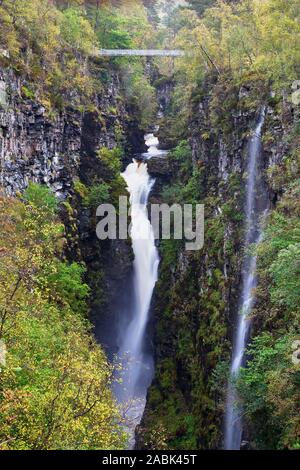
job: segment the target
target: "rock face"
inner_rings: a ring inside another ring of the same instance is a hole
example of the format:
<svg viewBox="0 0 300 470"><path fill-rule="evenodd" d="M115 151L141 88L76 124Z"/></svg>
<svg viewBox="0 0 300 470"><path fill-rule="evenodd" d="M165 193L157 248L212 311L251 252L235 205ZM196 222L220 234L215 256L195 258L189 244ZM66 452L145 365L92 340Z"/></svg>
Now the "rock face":
<svg viewBox="0 0 300 470"><path fill-rule="evenodd" d="M52 117L48 116L46 109L36 101L22 97L22 91L24 84L21 78L17 78L13 72L6 69L0 69L0 185L9 196L25 189L30 181L46 184L53 189L58 198L65 199L70 192L74 178L78 174L79 168L85 155L94 155L99 148L104 146L110 148L116 146L116 136L119 129L123 129L124 134L128 136L126 148L128 157L133 144L139 150L138 145L143 150L144 141L142 132L137 130L132 119L128 120L128 113L120 99L120 87L118 76L113 74L102 94L95 98L95 112L82 113L73 109L69 109Z"/></svg>
<svg viewBox="0 0 300 470"><path fill-rule="evenodd" d="M11 196L23 191L31 181L49 186L59 199L65 202L61 207L62 216L66 224L68 244L67 256L70 260L83 261L87 266L87 280L92 289L91 302L92 317L96 326L96 335L109 352L113 349L112 330L115 319L113 315L115 308L114 299L119 298L132 266L132 254L131 245L127 241L101 242L96 238L96 219L94 211L84 205L74 189L74 180L79 178L87 187L102 181L103 170L96 152L102 147L112 149L118 145L121 135L126 136L125 147L124 167L134 153L144 151L144 133L139 130L134 118L126 107L126 100L121 98L122 92L117 72L108 72L108 78L100 94L95 97L93 111L80 112L71 108L49 117L45 108L37 101L24 97L25 82L8 69L0 69L0 190Z"/></svg>
<svg viewBox="0 0 300 470"><path fill-rule="evenodd" d="M165 179L171 176L172 172L171 163L169 158L167 154L165 154L154 156L148 160L147 161L148 171L151 176L156 177L163 178Z"/></svg>
<svg viewBox="0 0 300 470"><path fill-rule="evenodd" d="M241 90L229 83L217 85L212 77L198 92L199 99L191 104L188 137L192 151L193 166L197 171L197 183L205 209L205 244L203 250L195 253L188 252L171 244L168 249L164 249L154 303L154 314L156 374L149 392L144 418L137 433L137 448L158 448L158 442L165 442L174 449L211 449L222 448L222 432L225 394L218 392L223 387L226 391L226 381L214 389L215 374L221 374L217 367L230 361L231 345L237 310L243 254L244 222L244 190L247 168L249 136L257 121L262 106L266 106L266 117L263 132L263 153L261 173L267 184L271 208L280 196L280 189L274 186L268 178L266 170L271 168L273 164L281 162L289 150L289 135L297 117L291 105L280 97L275 100L269 89L260 83L250 83ZM181 182L175 179L175 187Z"/></svg>
<svg viewBox="0 0 300 470"><path fill-rule="evenodd" d="M36 102L21 97L22 81L11 72L0 70L1 95L0 106L0 184L8 195L13 195L17 192L25 189L30 181L46 184L51 187L59 198L65 198L71 187L72 181L78 170L80 160L81 140L81 114L75 111L68 111L51 120L47 116L45 108Z"/></svg>

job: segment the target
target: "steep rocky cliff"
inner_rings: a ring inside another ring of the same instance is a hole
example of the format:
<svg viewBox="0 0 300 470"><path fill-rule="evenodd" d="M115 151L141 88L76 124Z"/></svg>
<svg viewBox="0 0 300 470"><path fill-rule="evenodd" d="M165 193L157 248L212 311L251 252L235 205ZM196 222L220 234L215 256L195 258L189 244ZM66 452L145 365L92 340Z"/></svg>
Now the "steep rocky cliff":
<svg viewBox="0 0 300 470"><path fill-rule="evenodd" d="M162 260L155 302L155 339L156 375L149 393L145 416L138 433L138 447L147 448L203 449L222 448L222 433L227 370L228 370L240 286L243 255L244 208L244 191L247 167L248 141L262 106L266 106L266 117L263 133L263 153L261 161L261 172L266 183L271 210L284 190L281 183L275 188L268 175L274 165L281 165L290 148L291 140L289 136L297 122L297 113L286 97L276 95L262 82L250 81L241 88L233 85L230 80L225 79L219 82L212 78L196 90L192 98L188 132L183 136L189 141L192 163L192 196L205 204L205 245L202 251L194 253L184 251L180 243L170 241L161 243ZM172 182L175 199L181 191L184 202L189 202L190 193L185 189L190 183L184 182L182 166L175 160L179 150L172 153L178 168ZM171 116L161 130L161 139L164 140L164 128L170 129Z"/></svg>
<svg viewBox="0 0 300 470"><path fill-rule="evenodd" d="M80 160L82 119L80 113L73 110L68 111L51 119L42 105L35 101L24 97L24 83L11 71L3 69L0 72L1 95L0 110L0 184L8 195L13 195L18 191L24 190L28 185L29 181L44 183L52 187L58 197L64 198L71 188L73 178L78 172Z"/></svg>
<svg viewBox="0 0 300 470"><path fill-rule="evenodd" d="M121 166L125 166L135 152L144 150L143 132L138 128L133 109L129 108L122 93L118 71L108 70L106 79L90 110L82 111L70 107L61 112L55 111L50 112L32 96L28 98L28 84L9 69L0 69L0 188L5 194L12 196L23 192L30 182L45 184L50 188L61 202L61 213L66 225L68 244L66 256L72 260L82 261L87 264L87 279L92 290L91 297L91 311L96 324L96 334L105 346L112 347L107 332L114 323L113 315L116 298L131 268L132 257L130 244L124 241L100 242L96 236L96 207L87 201L87 195L93 185L97 195L97 185L114 178L99 157L99 152L102 148L112 152L123 147Z"/></svg>
<svg viewBox="0 0 300 470"><path fill-rule="evenodd" d="M50 112L33 97L28 98L27 83L10 69L0 69L0 185L8 195L13 195L18 191L24 190L30 181L48 184L60 199L65 199L70 192L75 176L79 175L79 166L85 164L84 158L95 157L97 150L102 147L113 148L118 145L121 136L126 136L123 141L129 153L133 144L136 149L144 144L143 135L138 129L133 117L128 115L128 110L122 96L118 74L111 72L103 89L95 98L93 107L95 111L87 112L81 112L71 107L62 112Z"/></svg>
<svg viewBox="0 0 300 470"><path fill-rule="evenodd" d="M276 94L262 82L251 81L239 88L227 79L218 82L216 77L211 77L194 91L190 104L190 117L180 136L186 143L182 146L172 128L175 121L169 97L173 85L168 84L159 89L159 99L167 114L160 131L160 141L177 147L166 160L150 162L149 169L158 179L152 198L164 202L201 202L206 205L205 248L197 253L186 252L180 242L168 241L161 243L161 268L154 301L154 345L156 365L156 375L149 393L145 415L138 432L138 448L208 449L222 447L222 434L226 381L241 281L241 269L243 256L244 196L249 138L262 106L266 106L266 118L263 130L262 176L265 180L271 209L279 202L286 189L286 180L279 173L298 171L285 167L285 157L290 154L295 143L291 137L299 122L299 112L287 97ZM132 254L129 242L121 241L99 243L95 233L95 207L89 203L89 188L111 181L110 169L103 163L99 149L113 151L120 145L126 149L122 158L123 167L133 154L143 150L143 137L123 99L117 74L112 73L103 90L96 98L93 109L83 112L71 108L51 116L33 97L29 98L25 83L7 68L0 73L0 186L9 196L23 191L30 181L47 184L62 202L61 210L67 226L68 258L86 262L88 267L87 280L92 290L91 309L98 338L111 354L116 351L115 323L122 308L122 292L130 288ZM253 322L254 332L265 326L264 320L258 313ZM178 148L190 153L180 161ZM252 436L250 428L244 437Z"/></svg>

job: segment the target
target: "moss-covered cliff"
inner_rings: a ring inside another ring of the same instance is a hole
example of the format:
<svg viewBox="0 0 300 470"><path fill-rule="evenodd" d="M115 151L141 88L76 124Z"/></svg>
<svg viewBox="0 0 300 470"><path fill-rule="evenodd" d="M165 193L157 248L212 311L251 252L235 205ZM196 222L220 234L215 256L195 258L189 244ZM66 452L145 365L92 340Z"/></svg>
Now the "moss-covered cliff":
<svg viewBox="0 0 300 470"><path fill-rule="evenodd" d="M223 415L232 341L237 312L237 302L241 286L241 269L243 257L244 205L244 193L248 156L248 141L262 106L266 105L266 119L263 131L263 152L261 164L261 173L266 182L271 213L291 183L295 184L299 170L299 156L297 151L298 111L286 98L272 92L263 81L249 80L239 87L229 78L211 77L194 91L189 103L188 130L182 132L181 140L171 154L174 170L173 180L170 186L163 191L161 198L170 202L200 202L205 204L205 247L197 253L186 252L178 241L163 241L160 246L162 259L155 299L155 339L156 375L149 393L145 416L138 434L140 438L139 446L149 448L194 449L222 448ZM277 337L275 320L267 328L265 315L261 309L270 307L270 299L263 308L259 301L255 315L256 321L253 335L271 328L271 334ZM172 122L175 118L171 108L160 134L163 141L165 128L172 134ZM258 288L264 291L268 288L268 281L262 277ZM272 413L270 413L265 429L272 426ZM252 423L253 415L249 412L248 424ZM279 174L275 185L273 174ZM279 170L286 167L286 173ZM251 412L251 402L247 407Z"/></svg>
<svg viewBox="0 0 300 470"><path fill-rule="evenodd" d="M205 245L201 251L187 252L182 241L160 241L161 266L153 304L152 326L155 373L142 423L137 430L137 447L143 449L220 449L223 445L223 420L233 339L236 327L244 257L245 199L249 140L263 106L265 110L259 171L269 203L262 243L250 249L257 255L258 284L251 319L251 337L244 367L235 384L244 413L243 447L254 449L300 449L299 395L300 215L299 169L300 117L299 105L300 11L298 1L274 0L211 0L181 2L129 1L86 2L82 0L1 0L0 5L0 215L0 449L76 449L123 448L126 442L119 424L121 419L111 389L113 371L101 346L111 355L117 350L116 325L125 309L123 293L131 290L132 251L129 239L100 242L96 236L96 208L101 202L117 204L119 195L127 192L120 173L134 154L145 150L143 132L153 126L157 110L163 111L159 130L162 147L171 149L168 158L149 161L149 172L158 179L152 193L152 202L205 204ZM94 57L98 48L183 48L188 53L180 59L108 58Z"/></svg>

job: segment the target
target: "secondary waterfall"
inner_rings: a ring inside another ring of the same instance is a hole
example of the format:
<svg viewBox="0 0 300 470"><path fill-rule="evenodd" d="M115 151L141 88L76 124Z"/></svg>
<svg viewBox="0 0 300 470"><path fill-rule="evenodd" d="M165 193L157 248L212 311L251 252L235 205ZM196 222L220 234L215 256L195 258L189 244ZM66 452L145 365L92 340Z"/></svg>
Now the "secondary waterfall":
<svg viewBox="0 0 300 470"><path fill-rule="evenodd" d="M243 263L242 282L242 290L239 303L239 312L231 366L231 380L228 386L227 397L225 423L225 450L240 450L242 437L242 411L238 406L238 398L236 390L233 383L245 361L245 350L247 343L249 334L250 322L249 315L253 307L255 300L253 292L257 283L256 275L257 259L255 255L247 254ZM266 212L268 203L262 176L261 159L261 135L265 114L265 108L261 113L259 121L249 144L249 157L247 177L245 213L246 219L246 227L245 246L246 250L253 244L257 244L260 240L262 236L262 216Z"/></svg>
<svg viewBox="0 0 300 470"><path fill-rule="evenodd" d="M133 276L134 297L131 318L121 334L121 340L118 353L123 369L121 373L122 382L115 387L115 393L119 401L126 409L126 416L130 437L129 448L134 447L134 430L141 420L145 407L147 390L151 383L153 376L153 358L145 346L145 338L151 301L158 274L159 258L152 227L148 218L147 205L150 192L154 182L148 173L147 164L143 162L133 161L122 175L126 182L130 195L131 217L131 236L134 255ZM157 149L158 142L153 135L147 135L144 140L150 149L146 155L149 159Z"/></svg>

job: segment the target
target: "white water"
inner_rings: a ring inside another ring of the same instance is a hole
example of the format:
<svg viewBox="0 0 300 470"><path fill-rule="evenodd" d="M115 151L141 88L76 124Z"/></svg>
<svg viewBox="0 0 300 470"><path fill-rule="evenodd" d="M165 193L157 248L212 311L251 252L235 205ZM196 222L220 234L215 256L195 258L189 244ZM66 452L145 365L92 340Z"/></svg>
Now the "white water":
<svg viewBox="0 0 300 470"><path fill-rule="evenodd" d="M145 143L148 148L148 152L143 154L143 157L147 159L151 158L168 154L168 151L158 149L159 144L159 140L153 133L149 133L145 135ZM159 127L157 126L155 130L158 131Z"/></svg>
<svg viewBox="0 0 300 470"><path fill-rule="evenodd" d="M154 180L149 176L146 163L133 161L122 175L126 182L130 194L131 216L131 231L132 245L134 254L133 273L134 298L132 316L131 320L122 333L122 339L118 353L123 369L121 373L122 382L115 387L115 393L124 411L130 437L129 448L134 447L134 429L140 423L145 407L147 390L151 383L153 376L153 359L150 353L145 350L145 339L151 301L158 274L159 258L153 231L148 216L147 209L148 199ZM149 147L148 155L149 159L157 150L158 141L154 140L154 136L150 139L146 137L146 143Z"/></svg>
<svg viewBox="0 0 300 470"><path fill-rule="evenodd" d="M243 267L243 274L242 279L243 285L239 305L239 313L231 367L231 381L228 386L227 397L225 423L225 450L240 450L241 444L243 427L242 418L242 410L238 405L238 396L233 383L239 373L240 369L244 364L244 356L249 334L250 324L249 315L253 308L255 300L253 292L257 283L256 274L257 260L256 256L247 255ZM261 134L264 121L264 109L249 145L249 159L246 192L246 200L245 213L247 222L246 231L245 244L246 250L252 244L258 243L262 236L262 230L261 219L267 208L267 200L263 193L262 183L259 166L259 162L261 153Z"/></svg>

